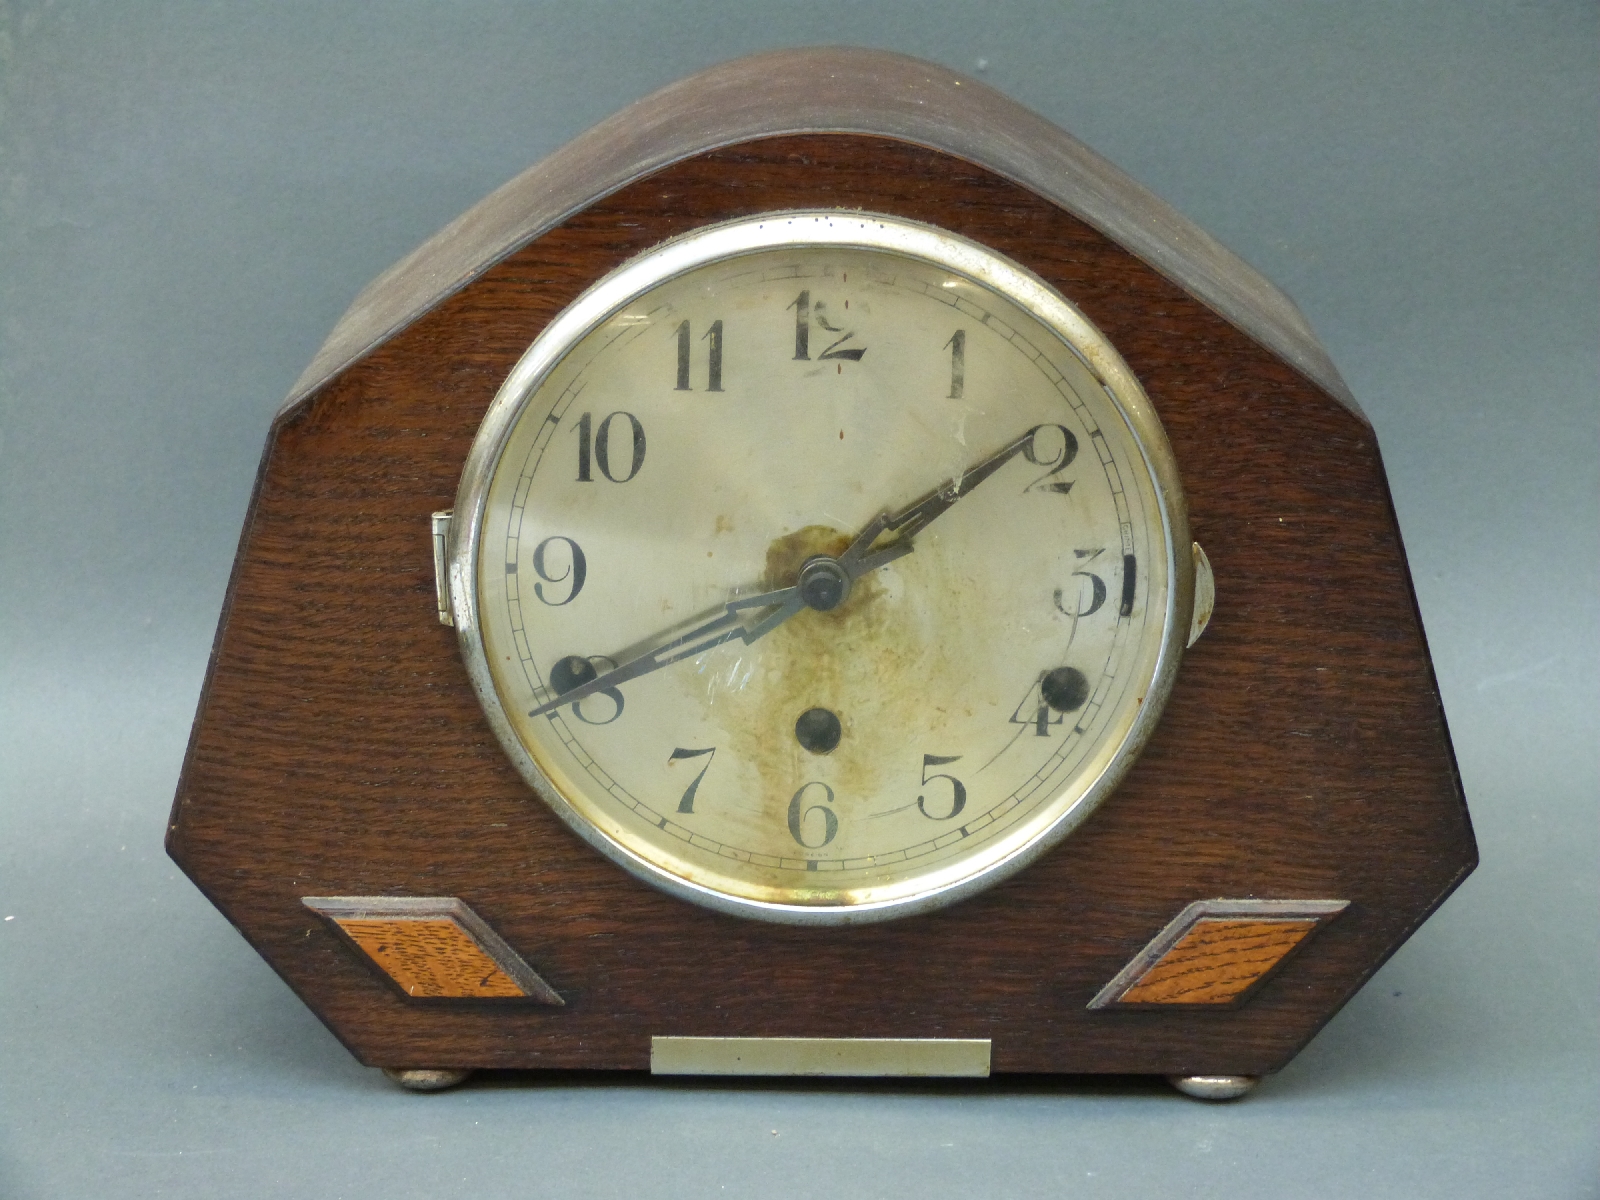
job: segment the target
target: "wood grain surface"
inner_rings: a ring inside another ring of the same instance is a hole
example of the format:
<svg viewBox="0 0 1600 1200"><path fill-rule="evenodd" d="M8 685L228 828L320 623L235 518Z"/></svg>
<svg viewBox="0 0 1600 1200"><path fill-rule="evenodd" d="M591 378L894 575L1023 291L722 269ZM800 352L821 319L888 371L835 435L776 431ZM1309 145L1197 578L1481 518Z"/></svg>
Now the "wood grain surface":
<svg viewBox="0 0 1600 1200"><path fill-rule="evenodd" d="M168 849L187 872L362 1062L382 1066L648 1068L651 1035L992 1038L995 1071L1267 1074L1283 1065L1470 870L1477 859L1376 445L1363 421L1129 253L1026 189L952 157L880 137L815 135L762 140L698 156L617 191L526 246L334 379L271 430L174 808ZM1143 383L1168 430L1186 486L1193 530L1216 570L1216 611L1206 635L1190 650L1160 728L1118 793L1048 857L982 895L937 913L857 929L775 927L714 914L654 892L587 848L533 795L500 751L473 696L451 631L436 622L429 513L452 505L465 453L491 397L536 333L595 277L664 238L715 220L800 205L863 208L941 224L1019 261L1060 289L1112 339ZM484 917L567 1002L562 1009L412 1003L387 986L299 900L304 895L456 895ZM1352 906L1237 1010L1190 1004L1089 1012L1089 999L1187 903L1215 896L1348 897Z"/></svg>
<svg viewBox="0 0 1600 1200"><path fill-rule="evenodd" d="M419 998L479 999L525 997L525 993L464 930L449 918L349 918L332 918L351 941L408 996Z"/></svg>
<svg viewBox="0 0 1600 1200"><path fill-rule="evenodd" d="M1229 918L1203 918L1127 989L1117 1001L1124 1004L1232 1004L1269 973L1319 925L1318 919L1260 920Z"/></svg>

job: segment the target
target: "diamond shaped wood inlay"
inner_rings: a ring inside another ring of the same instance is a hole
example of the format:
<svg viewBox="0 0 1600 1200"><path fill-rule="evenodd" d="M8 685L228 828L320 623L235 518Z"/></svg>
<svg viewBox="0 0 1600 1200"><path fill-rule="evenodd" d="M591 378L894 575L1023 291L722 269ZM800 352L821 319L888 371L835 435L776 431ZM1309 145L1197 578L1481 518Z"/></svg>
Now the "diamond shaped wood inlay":
<svg viewBox="0 0 1600 1200"><path fill-rule="evenodd" d="M1348 906L1344 901L1242 900L1208 900L1189 905L1152 940L1092 1001L1089 1008L1168 1005L1235 1006L1269 977L1313 932Z"/></svg>
<svg viewBox="0 0 1600 1200"><path fill-rule="evenodd" d="M410 999L528 1000L562 1006L562 998L465 904L454 897L377 897L303 897L302 902L327 920L345 939Z"/></svg>

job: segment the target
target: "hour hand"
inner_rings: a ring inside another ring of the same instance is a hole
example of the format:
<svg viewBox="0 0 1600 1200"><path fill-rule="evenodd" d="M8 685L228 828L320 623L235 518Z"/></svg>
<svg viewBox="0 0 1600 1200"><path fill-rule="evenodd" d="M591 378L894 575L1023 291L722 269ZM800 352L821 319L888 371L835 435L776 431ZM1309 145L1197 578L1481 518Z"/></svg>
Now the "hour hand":
<svg viewBox="0 0 1600 1200"><path fill-rule="evenodd" d="M1007 445L938 486L899 512L882 514L862 530L839 560L854 579L912 551L914 536L1018 454L1032 455L1032 442L1042 426L1034 426ZM874 543L886 533L896 535L892 542L874 550Z"/></svg>
<svg viewBox="0 0 1600 1200"><path fill-rule="evenodd" d="M797 587L789 587L729 601L717 615L689 630L631 657L611 669L599 672L590 660L575 655L559 661L551 672L550 687L557 695L527 712L530 717L536 717L600 692L737 639L750 645L806 606Z"/></svg>

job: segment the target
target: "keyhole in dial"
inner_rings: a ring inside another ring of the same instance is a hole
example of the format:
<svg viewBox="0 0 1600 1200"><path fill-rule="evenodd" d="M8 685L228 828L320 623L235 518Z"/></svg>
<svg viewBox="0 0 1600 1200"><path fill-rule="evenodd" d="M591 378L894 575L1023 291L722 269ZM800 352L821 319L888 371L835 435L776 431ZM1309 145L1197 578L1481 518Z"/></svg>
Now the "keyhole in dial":
<svg viewBox="0 0 1600 1200"><path fill-rule="evenodd" d="M842 736L842 726L838 716L828 709L817 707L802 713L795 724L795 734L800 746L813 753L826 754L837 748Z"/></svg>
<svg viewBox="0 0 1600 1200"><path fill-rule="evenodd" d="M1050 671L1043 676L1040 686L1041 697L1050 708L1061 713L1073 712L1082 707L1089 695L1089 684L1084 674L1073 667L1061 667Z"/></svg>

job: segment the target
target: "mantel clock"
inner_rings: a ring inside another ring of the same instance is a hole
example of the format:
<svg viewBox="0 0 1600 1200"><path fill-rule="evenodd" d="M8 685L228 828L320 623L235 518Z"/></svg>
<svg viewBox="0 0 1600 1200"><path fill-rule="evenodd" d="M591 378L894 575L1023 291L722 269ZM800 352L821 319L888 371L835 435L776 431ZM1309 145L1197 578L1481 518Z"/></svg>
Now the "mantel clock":
<svg viewBox="0 0 1600 1200"><path fill-rule="evenodd" d="M1161 1073L1194 1095L1229 1098L1283 1064L1473 867L1475 852L1376 444L1340 377L1291 303L1246 266L1075 140L984 86L929 64L874 51L809 49L718 66L631 106L494 193L367 288L305 373L272 426L171 821L170 853L353 1052L413 1087L445 1086L475 1068L596 1068L720 1074Z"/></svg>

